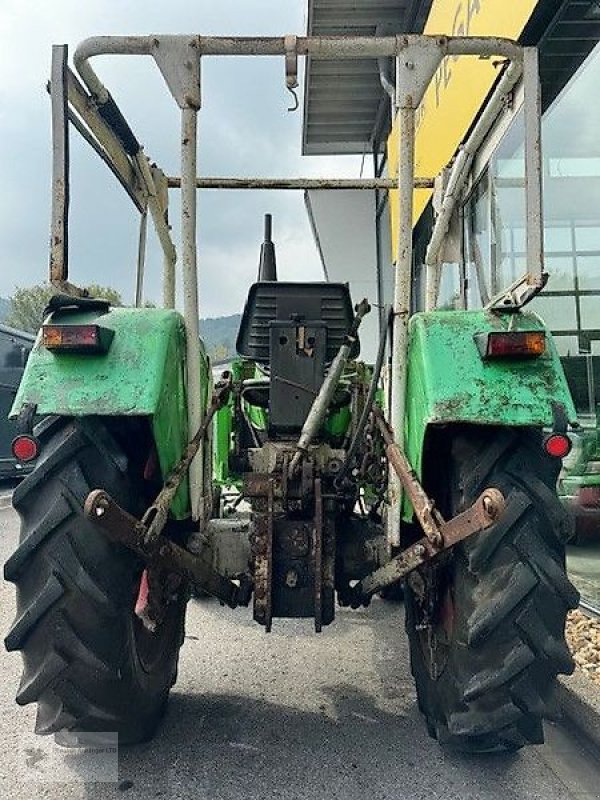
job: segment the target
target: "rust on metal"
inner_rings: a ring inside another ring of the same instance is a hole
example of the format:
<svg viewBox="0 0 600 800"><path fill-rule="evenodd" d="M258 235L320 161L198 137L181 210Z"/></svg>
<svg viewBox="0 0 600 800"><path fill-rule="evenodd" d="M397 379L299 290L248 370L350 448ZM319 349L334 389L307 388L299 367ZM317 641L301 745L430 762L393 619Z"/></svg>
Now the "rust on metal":
<svg viewBox="0 0 600 800"><path fill-rule="evenodd" d="M67 63L68 51L66 45L55 45L52 49L51 84L53 88L51 98L52 120L52 199L50 257L50 282L66 281L68 277L68 219L69 197L69 143L67 113L68 109L67 74Z"/></svg>
<svg viewBox="0 0 600 800"><path fill-rule="evenodd" d="M152 504L143 515L142 522L145 528L145 541L148 546L158 537L166 524L170 507L174 497L206 435L215 413L227 402L231 388L230 380L215 387L211 403L202 423L194 436L189 442L181 459L168 476L163 487Z"/></svg>
<svg viewBox="0 0 600 800"><path fill-rule="evenodd" d="M471 507L447 522L443 521L440 527L442 541L441 545L436 545L428 538L424 537L363 579L350 591L351 605L357 607L378 591L399 581L416 568L473 534L486 529L493 525L503 512L505 507L505 499L501 492L494 488L487 488Z"/></svg>
<svg viewBox="0 0 600 800"><path fill-rule="evenodd" d="M320 633L322 629L322 601L323 579L323 505L321 479L317 477L314 482L315 511L314 522L314 618L315 632Z"/></svg>
<svg viewBox="0 0 600 800"><path fill-rule="evenodd" d="M505 498L499 490L494 488L487 488L479 497L471 507L443 524L441 530L445 547L450 547L473 533L490 527L503 513L505 506Z"/></svg>
<svg viewBox="0 0 600 800"><path fill-rule="evenodd" d="M134 551L146 561L166 571L175 573L180 575L201 589L216 597L231 608L247 603L247 588L236 584L215 571L209 558L202 554L193 554L163 536L159 536L150 543L146 541L144 524L119 506L109 494L102 490L94 490L87 497L84 506L84 515L102 529L110 540L123 545Z"/></svg>
<svg viewBox="0 0 600 800"><path fill-rule="evenodd" d="M439 547L443 541L440 528L443 520L435 509L434 504L425 492L408 460L394 440L393 434L389 426L383 417L380 410L376 408L373 412L379 429L386 446L386 453L388 460L397 476L401 482L413 507L416 516L426 536L434 546Z"/></svg>
<svg viewBox="0 0 600 800"><path fill-rule="evenodd" d="M251 545L253 557L254 593L254 603L253 614L255 621L265 626L266 632L270 632L272 623L272 571L273 549L274 513L274 478L268 478L266 486L266 508L255 512L254 519L254 528L251 539Z"/></svg>
<svg viewBox="0 0 600 800"><path fill-rule="evenodd" d="M247 177L232 178L228 177L207 176L196 178L196 188L201 189L215 189L238 190L250 189L281 190L325 189L330 190L371 190L390 191L397 188L397 180L385 178L367 178L361 179L341 178L277 177L273 178ZM434 184L434 178L415 178L414 188L423 189L432 188ZM178 176L168 176L168 188L181 188L181 178Z"/></svg>

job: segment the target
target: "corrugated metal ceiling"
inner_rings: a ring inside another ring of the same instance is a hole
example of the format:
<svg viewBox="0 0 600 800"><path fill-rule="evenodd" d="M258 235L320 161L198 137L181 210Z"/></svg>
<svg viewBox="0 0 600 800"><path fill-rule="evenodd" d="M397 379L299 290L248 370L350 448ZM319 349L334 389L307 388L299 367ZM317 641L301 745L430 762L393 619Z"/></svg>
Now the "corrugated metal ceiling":
<svg viewBox="0 0 600 800"><path fill-rule="evenodd" d="M383 95L375 60L337 62L309 61L305 78L303 140L304 154L357 153L370 152L373 132ZM526 44L540 44L540 65L544 109L549 106L600 39L600 0L540 0L537 11L541 12L539 21L533 15L531 28L525 32ZM374 34L379 26L383 33L420 32L423 28L433 0L309 0L308 33L312 35ZM546 8L550 12L548 20L543 18Z"/></svg>
<svg viewBox="0 0 600 800"><path fill-rule="evenodd" d="M544 109L548 107L557 96L600 39L600 2L596 0L567 0L543 35L540 44L540 68Z"/></svg>
<svg viewBox="0 0 600 800"><path fill-rule="evenodd" d="M370 152L370 142L383 92L380 85L376 59L330 62L309 60L305 77L303 141L303 153L308 154L345 153ZM309 0L308 35L372 35L380 28L380 32L389 34L422 31L432 0Z"/></svg>

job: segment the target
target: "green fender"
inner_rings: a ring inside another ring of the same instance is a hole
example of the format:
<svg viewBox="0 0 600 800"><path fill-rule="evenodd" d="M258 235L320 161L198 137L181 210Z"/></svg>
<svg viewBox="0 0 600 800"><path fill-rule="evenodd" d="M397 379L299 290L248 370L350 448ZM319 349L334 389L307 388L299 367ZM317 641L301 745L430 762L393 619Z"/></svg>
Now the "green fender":
<svg viewBox="0 0 600 800"><path fill-rule="evenodd" d="M495 314L482 310L472 311L439 311L415 314L410 320L405 439L406 453L417 474L422 477L424 443L430 426L457 423L547 427L553 424L553 403L562 404L570 422L576 422L576 413L560 360L550 333L538 316L532 313ZM516 331L544 330L546 334L546 353L538 357L497 360L483 360L475 341L476 334L509 330ZM406 502L403 516L409 519L412 511Z"/></svg>
<svg viewBox="0 0 600 800"><path fill-rule="evenodd" d="M39 415L89 416L150 416L162 474L164 478L182 455L187 439L186 391L185 384L185 336L183 319L178 312L166 309L114 308L105 314L89 311L55 316L55 322L60 325L96 323L115 332L107 354L84 354L52 353L42 346L39 334L30 356L10 416L18 414L24 404L35 404ZM189 515L189 489L186 481L180 488L172 504L172 513L177 519ZM209 361L203 357L201 393L206 404L210 383Z"/></svg>

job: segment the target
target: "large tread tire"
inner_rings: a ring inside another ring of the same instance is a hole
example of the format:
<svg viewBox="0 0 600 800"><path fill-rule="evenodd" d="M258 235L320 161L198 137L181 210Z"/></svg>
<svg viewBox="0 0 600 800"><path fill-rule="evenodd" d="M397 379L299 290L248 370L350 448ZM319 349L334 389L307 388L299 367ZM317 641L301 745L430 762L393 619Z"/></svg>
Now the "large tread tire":
<svg viewBox="0 0 600 800"><path fill-rule="evenodd" d="M465 752L513 751L527 744L544 742L542 719L556 717L553 694L557 673L571 674L575 666L564 637L566 613L578 605L579 595L566 576L564 546L572 532L572 520L559 501L555 488L560 463L544 454L540 431L463 426L454 433L447 448L449 466L442 505L446 514L456 514L470 505L486 487L498 487L507 499L506 510L497 524L463 541L439 565L422 570L421 576L436 581L436 599L413 590L420 583L409 579L406 592L406 622L419 706L426 718L428 731L445 746ZM423 608L432 601L427 621L434 624L426 634L423 627Z"/></svg>
<svg viewBox="0 0 600 800"><path fill-rule="evenodd" d="M144 508L144 495L132 464L100 418L54 418L43 421L35 431L41 443L41 453L34 470L15 490L12 502L21 519L20 545L5 564L5 578L17 585L17 616L5 640L6 649L22 651L23 673L16 700L21 705L37 702L36 732L40 734L65 733L76 743L78 734L93 732L118 732L120 744L142 742L152 736L164 710L170 688L175 681L179 649L182 643L186 598L184 586L177 592L155 634L145 630L133 611L144 565L130 550L109 541L99 528L83 517L83 503L91 489L104 488L128 511L139 514Z"/></svg>

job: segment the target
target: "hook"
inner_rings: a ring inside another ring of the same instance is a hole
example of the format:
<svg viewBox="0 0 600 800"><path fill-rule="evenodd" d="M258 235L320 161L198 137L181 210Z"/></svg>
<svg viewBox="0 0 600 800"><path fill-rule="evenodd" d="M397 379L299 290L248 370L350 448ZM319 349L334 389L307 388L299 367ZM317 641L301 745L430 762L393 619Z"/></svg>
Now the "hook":
<svg viewBox="0 0 600 800"><path fill-rule="evenodd" d="M298 77L297 37L294 35L288 35L284 37L285 63L285 69L286 87L292 95L294 99L294 105L288 108L288 112L292 112L297 110L299 106L299 101L295 89L299 86Z"/></svg>
<svg viewBox="0 0 600 800"><path fill-rule="evenodd" d="M299 107L299 102L297 94L294 88L288 86L287 88L290 93L292 94L294 101L294 105L290 107L286 108L288 112L292 112L296 111Z"/></svg>

